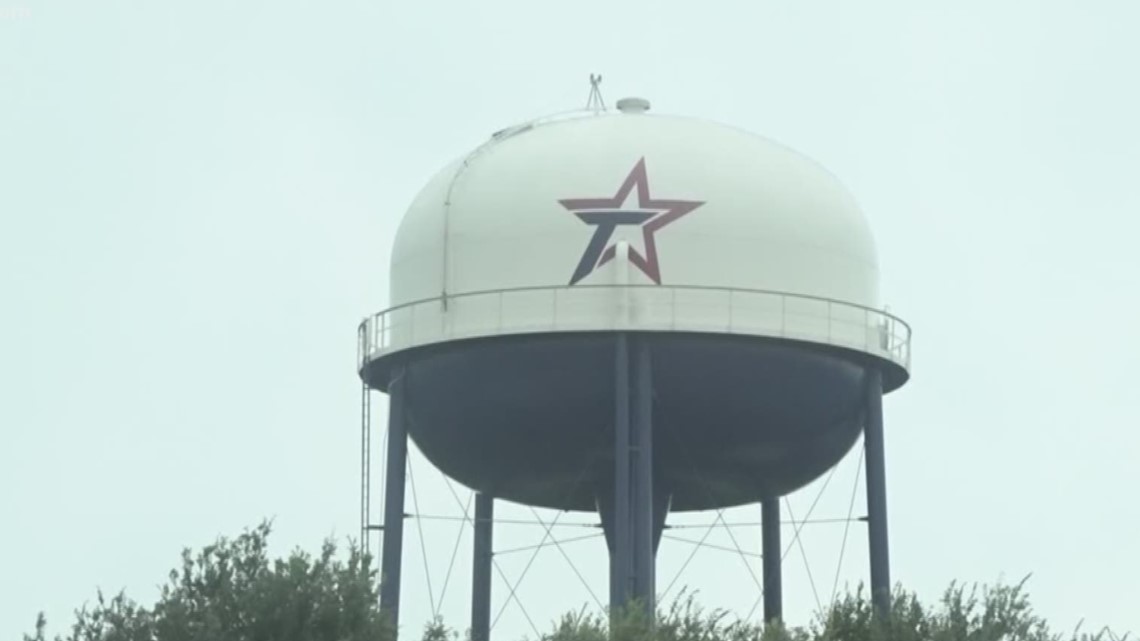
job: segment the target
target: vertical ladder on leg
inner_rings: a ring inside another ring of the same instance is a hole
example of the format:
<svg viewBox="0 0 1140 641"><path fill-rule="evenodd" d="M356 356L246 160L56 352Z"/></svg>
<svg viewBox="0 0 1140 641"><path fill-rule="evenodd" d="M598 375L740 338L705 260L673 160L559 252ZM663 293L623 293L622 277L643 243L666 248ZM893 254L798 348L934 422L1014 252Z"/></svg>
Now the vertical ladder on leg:
<svg viewBox="0 0 1140 641"><path fill-rule="evenodd" d="M361 541L362 551L366 554L370 553L370 541L372 528L370 516L371 498L371 429L370 410L371 390L366 380L362 385L361 408Z"/></svg>

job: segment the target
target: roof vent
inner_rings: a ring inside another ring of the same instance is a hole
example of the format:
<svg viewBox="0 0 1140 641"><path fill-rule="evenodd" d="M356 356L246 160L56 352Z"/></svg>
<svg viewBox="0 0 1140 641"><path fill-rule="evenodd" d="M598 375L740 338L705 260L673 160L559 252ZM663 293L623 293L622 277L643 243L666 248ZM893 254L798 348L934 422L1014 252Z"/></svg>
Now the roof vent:
<svg viewBox="0 0 1140 641"><path fill-rule="evenodd" d="M617 101L616 106L620 112L630 114L638 114L647 112L650 107L649 101L643 98L635 97L627 97Z"/></svg>

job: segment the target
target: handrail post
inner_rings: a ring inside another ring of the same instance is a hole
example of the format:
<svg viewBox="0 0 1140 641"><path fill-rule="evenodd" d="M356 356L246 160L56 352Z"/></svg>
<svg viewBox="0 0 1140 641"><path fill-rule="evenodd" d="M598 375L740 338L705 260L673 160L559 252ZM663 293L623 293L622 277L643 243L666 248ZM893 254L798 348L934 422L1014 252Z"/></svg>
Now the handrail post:
<svg viewBox="0 0 1140 641"><path fill-rule="evenodd" d="M787 312L786 307L787 295L780 295L781 309L780 332L779 330L780 337L786 337L787 333L786 329L787 323Z"/></svg>
<svg viewBox="0 0 1140 641"><path fill-rule="evenodd" d="M363 332L366 331L366 325L362 324L358 329L357 356L357 368L358 370L362 368L364 363L363 336Z"/></svg>
<svg viewBox="0 0 1140 641"><path fill-rule="evenodd" d="M677 304L676 297L677 288L670 288L671 301L670 306L671 315L670 322L670 327L673 331L676 329L677 315Z"/></svg>
<svg viewBox="0 0 1140 641"><path fill-rule="evenodd" d="M865 351L869 349L870 340L868 336L871 330L868 312L865 308L860 310L862 316L861 329L861 338L858 346Z"/></svg>
<svg viewBox="0 0 1140 641"><path fill-rule="evenodd" d="M416 344L416 333L417 328L416 317L416 310L419 305L413 305L408 308L409 313L409 323L410 327L409 334L412 344Z"/></svg>
<svg viewBox="0 0 1140 641"><path fill-rule="evenodd" d="M827 300L827 316L828 338L828 342L831 343L833 342L833 329L832 325L833 309L833 305L831 300Z"/></svg>

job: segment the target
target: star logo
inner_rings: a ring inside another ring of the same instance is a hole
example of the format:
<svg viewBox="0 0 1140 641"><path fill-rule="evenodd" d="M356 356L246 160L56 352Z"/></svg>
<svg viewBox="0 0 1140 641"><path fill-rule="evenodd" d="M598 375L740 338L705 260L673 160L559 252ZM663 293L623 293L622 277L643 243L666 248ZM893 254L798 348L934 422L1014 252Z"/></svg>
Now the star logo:
<svg viewBox="0 0 1140 641"><path fill-rule="evenodd" d="M557 201L588 225L594 226L595 230L570 280L571 286L616 257L616 245L610 242L618 226L641 226L644 254L633 248L629 248L629 260L656 284L662 283L655 241L655 232L701 206L704 201L663 200L650 198L645 159L641 158L612 198L566 199ZM636 189L636 203L627 204Z"/></svg>

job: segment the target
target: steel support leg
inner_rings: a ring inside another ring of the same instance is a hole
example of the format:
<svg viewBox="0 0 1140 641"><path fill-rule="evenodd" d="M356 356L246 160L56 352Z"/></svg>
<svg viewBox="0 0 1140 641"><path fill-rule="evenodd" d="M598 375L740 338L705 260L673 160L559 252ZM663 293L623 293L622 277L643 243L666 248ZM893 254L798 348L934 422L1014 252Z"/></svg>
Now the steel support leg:
<svg viewBox="0 0 1140 641"><path fill-rule="evenodd" d="M655 570L656 528L653 475L652 388L650 349L648 343L642 339L631 344L632 379L631 428L631 489L633 508L633 528L634 580L633 595L651 616L655 610Z"/></svg>
<svg viewBox="0 0 1140 641"><path fill-rule="evenodd" d="M762 500L762 545L764 620L769 623L782 619L782 572L781 565L782 559L779 497Z"/></svg>
<svg viewBox="0 0 1140 641"><path fill-rule="evenodd" d="M494 498L489 495L478 493L475 499L474 546L471 628L470 641L489 641L491 612L493 517Z"/></svg>
<svg viewBox="0 0 1140 641"><path fill-rule="evenodd" d="M635 599L651 615L655 608L655 521L652 454L652 386L649 344L622 334L617 337L615 371L615 469L613 523L613 548L611 560L611 608L618 611Z"/></svg>
<svg viewBox="0 0 1140 641"><path fill-rule="evenodd" d="M891 600L891 585L889 561L888 528L886 490L884 436L882 406L882 376L878 370L869 371L867 379L865 414L865 442L870 565L872 602L879 615L889 615Z"/></svg>
<svg viewBox="0 0 1140 641"><path fill-rule="evenodd" d="M407 424L405 412L406 381L404 370L397 370L388 388L389 402L388 438L386 467L386 492L384 500L383 544L382 551L380 602L381 610L387 614L392 625L398 629L403 534L407 451Z"/></svg>
<svg viewBox="0 0 1140 641"><path fill-rule="evenodd" d="M617 336L615 353L615 457L613 550L611 560L611 586L610 593L611 609L617 611L624 606L631 591L633 570L632 559L631 505L630 434L630 384L629 341L625 333Z"/></svg>

